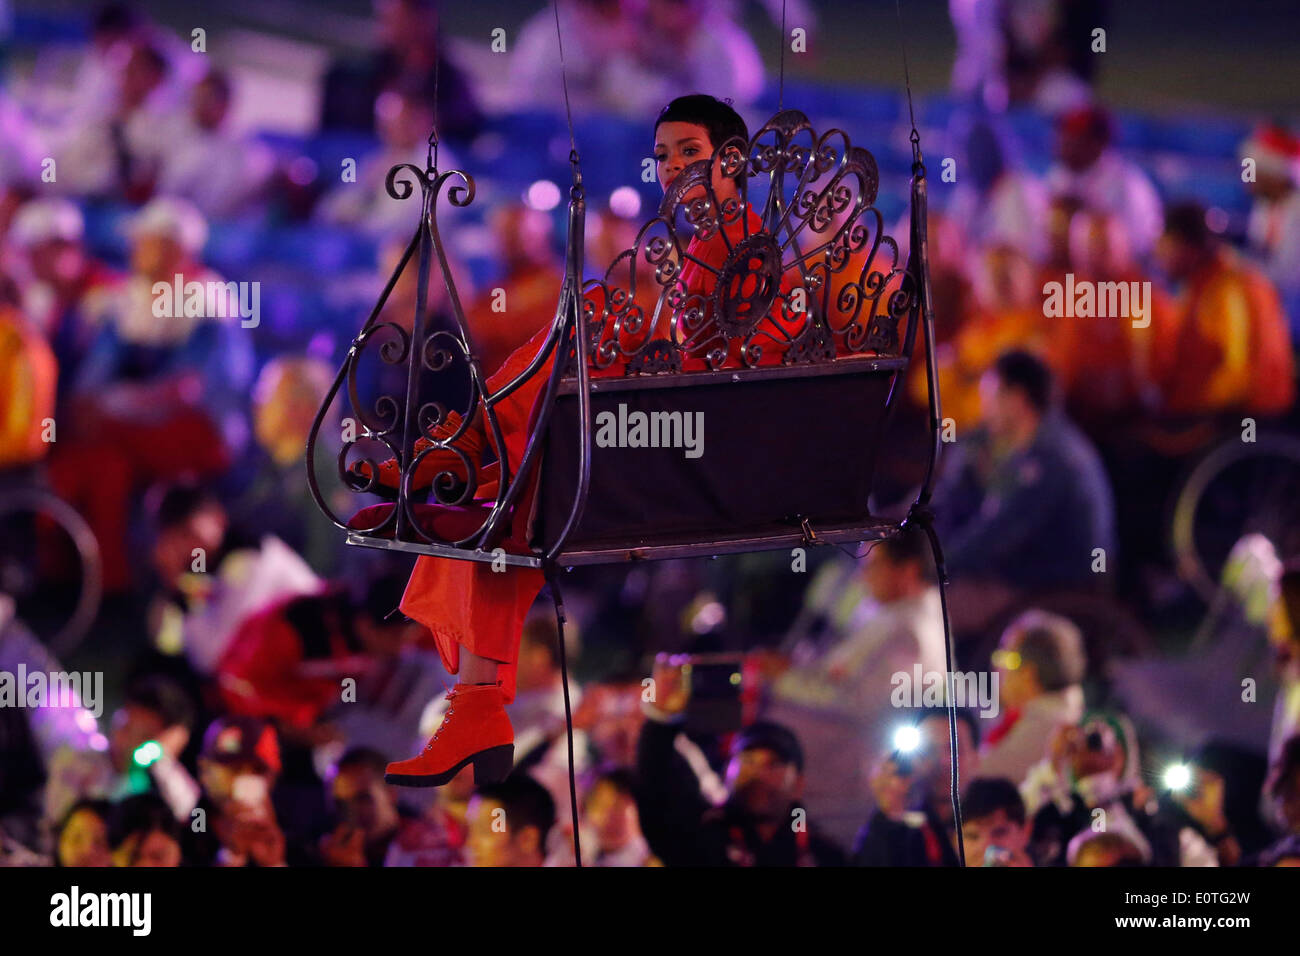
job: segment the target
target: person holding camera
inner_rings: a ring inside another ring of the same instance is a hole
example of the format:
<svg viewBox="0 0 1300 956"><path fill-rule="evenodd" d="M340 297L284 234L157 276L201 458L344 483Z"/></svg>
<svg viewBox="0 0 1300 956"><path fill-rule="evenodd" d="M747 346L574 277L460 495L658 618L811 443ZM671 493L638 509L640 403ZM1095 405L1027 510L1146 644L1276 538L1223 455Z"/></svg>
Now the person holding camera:
<svg viewBox="0 0 1300 956"><path fill-rule="evenodd" d="M803 752L797 739L787 728L768 722L754 722L733 736L724 784L719 792L709 785L716 782L698 750L681 731L692 688L683 671L689 657L659 655L655 662L651 692L642 700L646 716L638 744L639 809L643 830L653 853L667 866L836 866L845 864L843 852L816 832L799 802L803 789ZM711 790L717 802L705 796Z"/></svg>

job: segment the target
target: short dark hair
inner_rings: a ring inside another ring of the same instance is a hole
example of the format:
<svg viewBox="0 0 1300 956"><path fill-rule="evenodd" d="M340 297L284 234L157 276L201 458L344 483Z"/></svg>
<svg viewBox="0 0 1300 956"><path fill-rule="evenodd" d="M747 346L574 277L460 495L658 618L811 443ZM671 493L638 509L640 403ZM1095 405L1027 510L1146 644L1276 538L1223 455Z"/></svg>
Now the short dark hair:
<svg viewBox="0 0 1300 956"><path fill-rule="evenodd" d="M608 784L621 794L635 800L637 796L637 780L635 772L630 768L624 766L609 764L597 768L591 775L587 792L589 797L600 784Z"/></svg>
<svg viewBox="0 0 1300 956"><path fill-rule="evenodd" d="M383 754L373 748L360 746L348 749L338 760L336 766L336 772L352 769L366 769L381 777L385 774L389 759Z"/></svg>
<svg viewBox="0 0 1300 956"><path fill-rule="evenodd" d="M152 793L141 793L126 798L115 807L110 830L110 843L115 849L133 835L146 835L153 832L160 832L181 844L182 829L171 809L161 797Z"/></svg>
<svg viewBox="0 0 1300 956"><path fill-rule="evenodd" d="M1213 247L1217 241L1207 222L1205 207L1196 200L1179 201L1167 209L1165 215L1165 233L1199 251L1206 251Z"/></svg>
<svg viewBox="0 0 1300 956"><path fill-rule="evenodd" d="M707 130L712 147L716 149L735 136L748 143L749 136L747 126L742 118L728 103L706 94L691 94L675 98L661 110L655 122L655 131L663 122L685 122L701 126Z"/></svg>
<svg viewBox="0 0 1300 956"><path fill-rule="evenodd" d="M211 506L221 506L221 502L211 490L191 480L183 480L168 486L156 486L150 493L149 497L155 526L159 532L170 530L183 524L199 511Z"/></svg>
<svg viewBox="0 0 1300 956"><path fill-rule="evenodd" d="M1022 826L1026 819L1026 807L1018 789L1014 783L1004 778L978 778L971 783L962 799L962 811L964 820L981 820L991 816L1001 809L1012 822Z"/></svg>
<svg viewBox="0 0 1300 956"><path fill-rule="evenodd" d="M544 846L546 839L556 820L556 810L555 803L549 792L532 778L523 773L514 773L501 782L478 787L475 793L481 799L498 803L506 812L507 827L512 827L517 832L531 825L539 830L539 846Z"/></svg>
<svg viewBox="0 0 1300 956"><path fill-rule="evenodd" d="M178 682L162 674L145 674L132 680L125 692L124 703L149 710L158 714L168 727L177 726L192 728L195 718L195 703Z"/></svg>
<svg viewBox="0 0 1300 956"><path fill-rule="evenodd" d="M1045 691L1052 692L1081 682L1086 675L1087 661L1082 635L1078 627L1067 618L1038 609L1032 609L1021 614L1006 629L1020 634L1020 641L1017 649L1023 664L1033 664L1039 682Z"/></svg>
<svg viewBox="0 0 1300 956"><path fill-rule="evenodd" d="M1042 413L1053 405L1055 384L1053 375L1048 365L1039 356L1024 350L1014 349L1001 353L994 363L994 372L1003 385L1021 391L1033 407Z"/></svg>

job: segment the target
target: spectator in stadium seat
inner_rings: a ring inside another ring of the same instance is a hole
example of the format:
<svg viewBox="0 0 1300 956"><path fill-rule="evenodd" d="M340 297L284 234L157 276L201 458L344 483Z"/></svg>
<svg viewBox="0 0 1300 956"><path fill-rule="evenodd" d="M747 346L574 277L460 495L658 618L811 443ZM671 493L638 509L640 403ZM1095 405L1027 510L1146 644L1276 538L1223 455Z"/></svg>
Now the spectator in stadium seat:
<svg viewBox="0 0 1300 956"><path fill-rule="evenodd" d="M1251 248L1271 281L1276 285L1290 319L1293 336L1300 334L1300 137L1277 125L1264 125L1254 131L1241 147L1241 158L1254 160L1254 180L1247 182L1247 188L1254 197L1248 227Z"/></svg>
<svg viewBox="0 0 1300 956"><path fill-rule="evenodd" d="M229 218L249 210L259 197L273 170L273 158L266 148L231 129L227 120L232 96L231 80L225 72L212 68L192 89L187 110L179 112L174 122L171 147L162 154L157 187L160 194L178 196L190 200L206 217Z"/></svg>
<svg viewBox="0 0 1300 956"><path fill-rule="evenodd" d="M345 753L335 765L329 783L332 802L338 821L333 830L321 838L321 859L327 866L382 866L403 822L399 814L393 791L384 784L383 777L387 760L385 756L367 748L353 748Z"/></svg>
<svg viewBox="0 0 1300 956"><path fill-rule="evenodd" d="M653 855L641 830L637 805L635 774L627 768L607 767L598 771L588 788L584 805L585 823L590 826L595 837L595 852L594 865L610 867L634 867L663 865Z"/></svg>
<svg viewBox="0 0 1300 956"><path fill-rule="evenodd" d="M154 480L175 480L183 475L212 476L228 467L231 451L246 434L243 413L253 369L252 337L241 316L241 302L252 311L254 289L240 294L200 263L208 226L200 213L182 199L154 199L131 220L132 276L107 304L97 334L71 388L67 432L60 435L49 462L53 489L81 511L94 531L104 557L105 590L115 593L129 588L134 564L126 553L128 525L135 493ZM179 280L183 293L179 316L174 289Z"/></svg>
<svg viewBox="0 0 1300 956"><path fill-rule="evenodd" d="M322 94L321 127L327 130L352 130L368 132L377 127L376 104L382 92L398 87L411 88L421 101L432 105L436 101L439 132L445 136L468 138L478 131L484 120L468 77L448 54L445 34L439 28L439 13L437 0L374 0L378 48L360 60L341 60L333 64L325 77Z"/></svg>
<svg viewBox="0 0 1300 956"><path fill-rule="evenodd" d="M1001 713L997 723L987 734L981 753L981 775L1010 779L1019 786L1032 766L1044 757L1050 739L1060 726L1076 723L1082 716L1084 703L1082 683L1088 668L1080 629L1064 617L1032 609L1017 617L1004 631L992 661L998 675Z"/></svg>
<svg viewBox="0 0 1300 956"><path fill-rule="evenodd" d="M120 289L122 279L85 249L83 213L72 201L59 198L43 198L27 201L16 210L9 234L9 245L14 254L10 270L21 291L21 307L34 327L46 338L58 362L60 399L69 392L98 329L97 324L107 304Z"/></svg>
<svg viewBox="0 0 1300 956"><path fill-rule="evenodd" d="M1157 254L1165 273L1183 286L1176 341L1156 373L1162 396L1162 412L1172 416L1202 416L1226 413L1282 414L1294 404L1296 392L1294 348L1276 290L1264 275L1223 244L1207 225L1205 208L1193 201L1171 207Z"/></svg>
<svg viewBox="0 0 1300 956"><path fill-rule="evenodd" d="M982 626L1014 601L1042 591L1073 588L1091 590L1100 586L1092 568L1098 547L1113 558L1115 541L1114 504L1108 479L1096 450L1059 409L1054 378L1044 360L1018 349L1002 354L981 380L982 426L964 433L959 430L935 496L948 567L954 577L953 608L957 630Z"/></svg>
<svg viewBox="0 0 1300 956"><path fill-rule="evenodd" d="M1058 120L1056 159L1048 174L1047 185L1051 195L1071 197L1090 211L1119 218L1137 256L1144 257L1150 253L1161 231L1161 201L1148 176L1134 164L1120 155L1113 145L1114 125L1110 114L1101 106L1089 105L1066 113Z"/></svg>
<svg viewBox="0 0 1300 956"><path fill-rule="evenodd" d="M911 675L918 664L925 675L946 672L943 620L937 586L933 581L929 543L920 529L911 528L874 546L860 564L858 575L865 583L869 597L860 604L844 637L775 677L767 717L791 728L804 744L808 775L803 802L831 837L850 842L862 822L863 764L874 758L891 729L891 695L897 674ZM777 666L789 666L789 661L776 661Z"/></svg>
<svg viewBox="0 0 1300 956"><path fill-rule="evenodd" d="M723 792L708 793L678 743L691 688L682 677L683 659L670 660L661 655L654 668L655 701L642 704L647 716L638 747L639 806L643 829L653 852L668 866L843 866L843 851L824 838L799 803L805 785L802 747L790 729L763 720L742 729L733 739Z"/></svg>
<svg viewBox="0 0 1300 956"><path fill-rule="evenodd" d="M927 709L912 719L921 736L919 747L905 758L896 752L880 760L872 773L871 786L877 804L856 839L851 860L857 866L955 866L959 863L951 793L951 748L948 714L945 709ZM957 710L957 741L959 773L963 781L970 781L979 769L979 728L973 715L966 709ZM967 850L967 865L977 865L980 861L973 859Z"/></svg>

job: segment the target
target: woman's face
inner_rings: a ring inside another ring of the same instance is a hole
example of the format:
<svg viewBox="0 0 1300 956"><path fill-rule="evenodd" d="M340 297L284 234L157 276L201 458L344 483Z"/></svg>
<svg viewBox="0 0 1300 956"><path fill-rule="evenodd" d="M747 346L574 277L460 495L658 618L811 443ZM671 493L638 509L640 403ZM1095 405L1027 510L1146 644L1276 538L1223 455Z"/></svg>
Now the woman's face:
<svg viewBox="0 0 1300 956"><path fill-rule="evenodd" d="M106 867L112 865L107 826L104 820L91 810L83 809L73 815L60 834L57 851L61 864L66 867Z"/></svg>
<svg viewBox="0 0 1300 956"><path fill-rule="evenodd" d="M658 179L662 189L666 192L670 184L687 165L712 157L715 147L706 128L697 124L678 121L666 121L659 124L655 132L654 155ZM720 162L712 170L712 185L714 194L720 202L737 194L734 180L722 176ZM698 196L693 193L684 197L683 201L693 200Z"/></svg>

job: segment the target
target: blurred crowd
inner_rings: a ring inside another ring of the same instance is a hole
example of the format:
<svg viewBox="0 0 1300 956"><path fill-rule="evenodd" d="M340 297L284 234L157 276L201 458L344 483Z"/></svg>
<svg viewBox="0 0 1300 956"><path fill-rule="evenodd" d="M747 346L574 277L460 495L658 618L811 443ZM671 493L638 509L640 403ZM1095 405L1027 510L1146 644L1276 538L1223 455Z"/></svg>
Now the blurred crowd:
<svg viewBox="0 0 1300 956"><path fill-rule="evenodd" d="M383 783L385 763L412 753L439 724L446 675L427 633L396 611L411 565L401 554L350 549L315 505L303 465L307 436L349 342L409 242L414 211L384 189L394 163L424 165L436 122L442 168L464 167L478 179L477 212L449 211L441 224L468 317L492 314L479 343L489 372L552 318L563 269L557 188L546 179L515 180L500 155L511 124L564 109L553 10L539 6L508 47L508 107L439 34L433 0L376 0L370 49L334 60L319 79L316 151L231 122L243 75L125 3L99 7L82 36L0 59L0 499L38 490L74 509L92 534L104 599L90 631L60 659L47 639L85 585L86 548L48 515L0 514L5 539L31 573L0 574L0 671L104 670L110 705L98 719L86 709L0 707L0 866L345 866L572 865L573 849L560 641L571 654L579 821L587 865L955 865L947 711L898 696L899 677L946 671L936 571L926 540L910 532L855 554L816 548L802 574L782 554L577 571L565 589L573 620L561 636L544 596L524 626L515 703L516 771L503 783L475 789L470 769L437 791L399 791ZM928 156L937 362L947 441L935 505L948 565L957 669L995 680L993 707L963 707L957 723L965 851L971 866L1300 865L1300 573L1292 536L1249 538L1250 520L1232 525L1221 600L1205 613L1166 548L1168 514L1187 468L1246 430L1295 430L1295 336L1300 330L1300 137L1265 117L1231 143L1212 190L1178 195L1123 143L1123 120L1098 100L1090 31L1106 14L1102 3L953 0L953 91ZM782 5L700 0L576 0L562 5L568 90L582 129L638 123L648 153L653 115L675 94L706 90L761 123L776 97L754 38L776 30ZM1138 710L1146 692L1169 681L1199 625L1230 706L1209 730ZM925 392L921 344L881 469L882 509L908 500L925 468ZM593 199L586 258L595 275L634 239L642 213L639 152L621 158L629 186ZM381 318L409 330L418 292L410 269L393 285ZM853 140L881 153L883 189L905 197L906 177L888 176L887 143L846 125ZM449 322L450 296L433 282L428 321ZM1027 119L1050 137L1041 163L1023 139ZM800 2L786 14L816 34L815 8ZM306 312L282 317L276 288ZM259 314L240 285L263 282ZM1196 159L1197 117L1183 120Z"/></svg>

